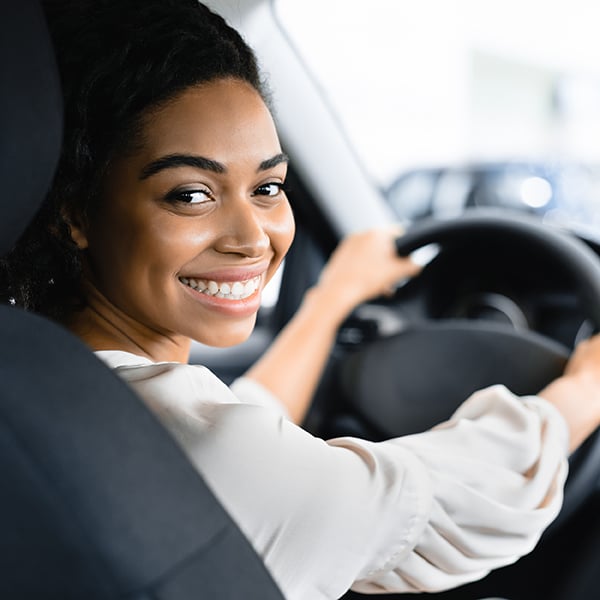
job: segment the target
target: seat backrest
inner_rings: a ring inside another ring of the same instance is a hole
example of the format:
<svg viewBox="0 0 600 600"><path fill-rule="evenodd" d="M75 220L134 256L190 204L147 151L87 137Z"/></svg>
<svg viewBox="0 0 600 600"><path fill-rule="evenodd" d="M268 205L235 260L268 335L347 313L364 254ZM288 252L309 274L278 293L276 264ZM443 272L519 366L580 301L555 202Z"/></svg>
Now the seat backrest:
<svg viewBox="0 0 600 600"><path fill-rule="evenodd" d="M259 558L174 441L138 398L76 338L50 321L11 306L0 307L0 599L91 600L123 598L156 600L239 599L281 600L281 595ZM7 252L42 201L56 165L61 135L61 105L58 79L42 11L35 1L0 2L0 202L0 252Z"/></svg>

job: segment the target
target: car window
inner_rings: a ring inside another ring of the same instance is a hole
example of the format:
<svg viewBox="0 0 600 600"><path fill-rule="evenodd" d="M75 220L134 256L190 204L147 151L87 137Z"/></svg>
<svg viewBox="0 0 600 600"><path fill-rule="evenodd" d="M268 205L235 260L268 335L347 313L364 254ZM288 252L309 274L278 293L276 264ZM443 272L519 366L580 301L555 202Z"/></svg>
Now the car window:
<svg viewBox="0 0 600 600"><path fill-rule="evenodd" d="M422 1L372 0L367 4L358 0L276 0L275 7L280 23L314 78L369 175L384 190L390 204L399 216L411 221L432 214L451 215L470 206L495 206L531 212L600 232L600 205L597 201L600 177L600 40L596 31L600 7L594 0L488 0Z"/></svg>

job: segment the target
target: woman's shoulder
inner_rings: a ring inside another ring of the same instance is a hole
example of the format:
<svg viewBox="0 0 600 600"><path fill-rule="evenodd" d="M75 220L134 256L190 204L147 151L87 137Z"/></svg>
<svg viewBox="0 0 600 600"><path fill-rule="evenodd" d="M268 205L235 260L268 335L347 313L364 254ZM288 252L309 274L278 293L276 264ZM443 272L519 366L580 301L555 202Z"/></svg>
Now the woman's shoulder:
<svg viewBox="0 0 600 600"><path fill-rule="evenodd" d="M181 408L185 407L187 403L235 403L240 402L227 386L220 379L204 366L177 362L155 362L146 357L119 350L104 350L95 352L96 356L112 369L145 399L163 404L175 403Z"/></svg>
<svg viewBox="0 0 600 600"><path fill-rule="evenodd" d="M113 369L126 366L133 367L147 366L148 365L156 364L148 358L125 351L119 350L100 350L93 353L108 366Z"/></svg>
<svg viewBox="0 0 600 600"><path fill-rule="evenodd" d="M134 388L144 399L154 405L175 405L179 410L192 409L196 412L201 406L205 411L208 405L221 404L248 404L274 410L282 416L288 417L287 411L278 399L259 383L246 377L241 377L235 380L230 388L205 366L174 362L154 362L146 357L119 350L103 350L95 353L101 360Z"/></svg>

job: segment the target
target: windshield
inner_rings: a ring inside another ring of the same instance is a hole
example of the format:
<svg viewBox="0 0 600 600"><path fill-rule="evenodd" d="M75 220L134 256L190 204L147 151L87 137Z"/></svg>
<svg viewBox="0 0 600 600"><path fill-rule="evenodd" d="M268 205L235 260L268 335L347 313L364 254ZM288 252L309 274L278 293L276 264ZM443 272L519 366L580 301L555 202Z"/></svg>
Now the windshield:
<svg viewBox="0 0 600 600"><path fill-rule="evenodd" d="M596 33L600 5L590 0L489 0L421 1L371 0L367 5L357 0L277 0L276 7L281 24L314 77L369 175L379 186L398 215L410 221L432 214L450 216L468 207L497 206L534 213L598 233L600 229L600 62L600 39Z"/></svg>

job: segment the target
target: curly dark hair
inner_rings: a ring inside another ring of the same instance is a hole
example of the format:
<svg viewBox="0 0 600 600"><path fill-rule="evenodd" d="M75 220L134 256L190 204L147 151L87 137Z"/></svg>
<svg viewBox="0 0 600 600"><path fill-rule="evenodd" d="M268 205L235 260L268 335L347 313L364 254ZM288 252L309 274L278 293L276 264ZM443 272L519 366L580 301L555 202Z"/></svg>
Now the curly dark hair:
<svg viewBox="0 0 600 600"><path fill-rule="evenodd" d="M103 179L113 159L137 147L143 116L189 87L223 78L237 78L251 84L268 104L266 87L261 79L254 54L237 32L220 17L195 0L46 0L43 4L57 57L63 90L65 109L65 128L61 158L51 190L36 217L12 250L0 260L0 299L61 321L85 303L80 286L82 265L81 252L72 240L66 216L75 212L86 219L100 195Z"/></svg>

